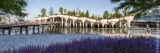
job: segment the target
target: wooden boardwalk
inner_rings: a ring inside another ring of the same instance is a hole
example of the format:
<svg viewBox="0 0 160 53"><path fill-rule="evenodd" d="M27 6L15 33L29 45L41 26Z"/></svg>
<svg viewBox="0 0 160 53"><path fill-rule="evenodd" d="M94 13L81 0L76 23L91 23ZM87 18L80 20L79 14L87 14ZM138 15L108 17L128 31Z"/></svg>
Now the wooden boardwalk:
<svg viewBox="0 0 160 53"><path fill-rule="evenodd" d="M22 34L24 28L25 28L25 32L27 32L24 34L28 34L29 33L28 30L29 27L32 27L33 35L35 33L36 29L35 29L37 26L38 30L37 28L39 34L40 32L40 30L41 28L43 33L44 27L46 27L47 26L50 31L53 27L60 27L61 23L57 22L53 23L39 23L38 25L38 23L24 24L16 24L4 25L0 25L0 29L2 30L3 35L5 35L6 33L5 32L7 29L8 33L7 34L10 35L11 34L11 30L14 28L19 28L20 32L19 30L20 34Z"/></svg>
<svg viewBox="0 0 160 53"><path fill-rule="evenodd" d="M4 25L0 25L0 29L8 29L18 27L25 27L34 26L47 25L51 25L62 24L58 22L54 23L37 23L39 24L35 23L25 24L12 24L8 25L10 24Z"/></svg>

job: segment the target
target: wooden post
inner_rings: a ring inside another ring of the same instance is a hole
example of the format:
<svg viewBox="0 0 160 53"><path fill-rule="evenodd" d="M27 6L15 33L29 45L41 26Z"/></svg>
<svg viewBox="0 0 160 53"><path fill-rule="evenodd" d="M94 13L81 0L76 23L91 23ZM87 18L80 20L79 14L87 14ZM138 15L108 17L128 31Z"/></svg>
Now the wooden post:
<svg viewBox="0 0 160 53"><path fill-rule="evenodd" d="M42 24L42 34L44 30L44 26Z"/></svg>
<svg viewBox="0 0 160 53"><path fill-rule="evenodd" d="M52 30L52 25L50 23L50 33Z"/></svg>
<svg viewBox="0 0 160 53"><path fill-rule="evenodd" d="M5 29L2 29L2 32L4 36L5 34Z"/></svg>
<svg viewBox="0 0 160 53"><path fill-rule="evenodd" d="M22 27L20 27L20 34L22 34L23 30L22 32Z"/></svg>
<svg viewBox="0 0 160 53"><path fill-rule="evenodd" d="M37 26L38 30L37 28L38 32L39 34L40 32L40 28L41 27Z"/></svg>
<svg viewBox="0 0 160 53"><path fill-rule="evenodd" d="M35 34L35 26L33 26L33 34Z"/></svg>
<svg viewBox="0 0 160 53"><path fill-rule="evenodd" d="M26 34L28 34L28 27L24 27L26 28L25 31L26 29Z"/></svg>
<svg viewBox="0 0 160 53"><path fill-rule="evenodd" d="M11 29L8 29L8 35L11 35Z"/></svg>
<svg viewBox="0 0 160 53"><path fill-rule="evenodd" d="M62 24L61 28L62 26L63 28L63 16L61 21L62 21L61 25Z"/></svg>

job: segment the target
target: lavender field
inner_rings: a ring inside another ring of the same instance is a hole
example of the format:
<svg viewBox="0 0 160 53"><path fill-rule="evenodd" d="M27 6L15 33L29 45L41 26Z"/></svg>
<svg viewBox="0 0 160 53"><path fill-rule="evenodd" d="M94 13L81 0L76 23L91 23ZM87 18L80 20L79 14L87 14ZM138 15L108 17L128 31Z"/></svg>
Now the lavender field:
<svg viewBox="0 0 160 53"><path fill-rule="evenodd" d="M101 38L100 37L95 39L91 38L87 38L79 40L75 40L68 43L62 44L64 43L51 44L47 46L42 46L38 45L40 46L35 45L37 46L34 45L22 47L18 49L9 50L1 51L3 53L155 53L157 52L156 47L157 49L157 44L159 44L155 41L158 39L151 37L142 37L126 38L111 38L109 37Z"/></svg>

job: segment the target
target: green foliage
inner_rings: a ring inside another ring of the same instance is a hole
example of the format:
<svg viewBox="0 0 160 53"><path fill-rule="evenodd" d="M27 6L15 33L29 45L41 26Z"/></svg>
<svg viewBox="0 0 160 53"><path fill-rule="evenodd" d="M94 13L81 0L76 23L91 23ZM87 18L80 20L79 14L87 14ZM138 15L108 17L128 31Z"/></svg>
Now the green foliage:
<svg viewBox="0 0 160 53"><path fill-rule="evenodd" d="M38 18L39 17L42 15L38 14Z"/></svg>
<svg viewBox="0 0 160 53"><path fill-rule="evenodd" d="M111 19L113 16L112 12L109 16L110 16Z"/></svg>
<svg viewBox="0 0 160 53"><path fill-rule="evenodd" d="M60 6L59 11L62 15L63 13L63 8L61 7Z"/></svg>
<svg viewBox="0 0 160 53"><path fill-rule="evenodd" d="M68 13L67 12L66 8L65 10L64 8L64 14Z"/></svg>
<svg viewBox="0 0 160 53"><path fill-rule="evenodd" d="M95 15L94 14L90 17L93 19L95 19Z"/></svg>
<svg viewBox="0 0 160 53"><path fill-rule="evenodd" d="M110 15L108 11L105 11L103 15L103 17L104 19L109 18L110 18Z"/></svg>
<svg viewBox="0 0 160 53"><path fill-rule="evenodd" d="M49 15L53 15L53 9L54 8L50 7Z"/></svg>
<svg viewBox="0 0 160 53"><path fill-rule="evenodd" d="M160 6L160 0L111 0L112 3L120 3L120 6L116 7L116 9L123 9L128 8L132 9L130 13L131 14L135 14L136 19L137 18L144 15L147 15L149 11Z"/></svg>
<svg viewBox="0 0 160 53"><path fill-rule="evenodd" d="M83 17L85 16L83 11L82 13L81 11L80 16Z"/></svg>
<svg viewBox="0 0 160 53"><path fill-rule="evenodd" d="M122 14L117 10L114 11L116 12L112 15L113 17L114 18L118 18L122 16Z"/></svg>
<svg viewBox="0 0 160 53"><path fill-rule="evenodd" d="M86 14L86 15L84 16L89 17L89 11L87 9Z"/></svg>
<svg viewBox="0 0 160 53"><path fill-rule="evenodd" d="M69 11L68 10L67 15L71 15L71 11Z"/></svg>
<svg viewBox="0 0 160 53"><path fill-rule="evenodd" d="M2 17L0 17L0 21L2 21Z"/></svg>
<svg viewBox="0 0 160 53"><path fill-rule="evenodd" d="M72 13L73 16L76 16L76 12L75 9Z"/></svg>
<svg viewBox="0 0 160 53"><path fill-rule="evenodd" d="M2 14L9 14L23 17L27 15L27 14L22 11L26 10L24 9L27 5L27 4L26 0L0 0L0 11L2 11Z"/></svg>
<svg viewBox="0 0 160 53"><path fill-rule="evenodd" d="M130 13L126 7L123 11L123 15L126 16L130 15Z"/></svg>
<svg viewBox="0 0 160 53"><path fill-rule="evenodd" d="M43 8L41 10L41 15L42 17L46 16L46 10L47 9Z"/></svg>

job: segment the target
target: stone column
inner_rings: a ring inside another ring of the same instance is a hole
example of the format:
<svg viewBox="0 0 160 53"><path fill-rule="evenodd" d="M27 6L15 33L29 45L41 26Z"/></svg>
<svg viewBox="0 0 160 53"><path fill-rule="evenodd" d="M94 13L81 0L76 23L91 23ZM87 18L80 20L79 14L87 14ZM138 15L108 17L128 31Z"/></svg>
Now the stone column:
<svg viewBox="0 0 160 53"><path fill-rule="evenodd" d="M88 27L88 23L85 23L85 27Z"/></svg>
<svg viewBox="0 0 160 53"><path fill-rule="evenodd" d="M112 28L114 28L114 24L112 24Z"/></svg>
<svg viewBox="0 0 160 53"><path fill-rule="evenodd" d="M119 27L121 28L122 27L121 22L120 20Z"/></svg>
<svg viewBox="0 0 160 53"><path fill-rule="evenodd" d="M130 22L127 23L128 27L129 29L130 27Z"/></svg>
<svg viewBox="0 0 160 53"><path fill-rule="evenodd" d="M68 26L68 22L67 24L68 19L66 19L65 22L65 26Z"/></svg>
<svg viewBox="0 0 160 53"><path fill-rule="evenodd" d="M98 26L99 29L99 24L97 24Z"/></svg>
<svg viewBox="0 0 160 53"><path fill-rule="evenodd" d="M83 27L85 27L84 21L83 23L82 21Z"/></svg>
<svg viewBox="0 0 160 53"><path fill-rule="evenodd" d="M68 21L70 22L70 28L72 24L72 21Z"/></svg>
<svg viewBox="0 0 160 53"><path fill-rule="evenodd" d="M81 22L79 27L81 27L81 23L82 24Z"/></svg>
<svg viewBox="0 0 160 53"><path fill-rule="evenodd" d="M73 26L75 26L75 20L73 20Z"/></svg>
<svg viewBox="0 0 160 53"><path fill-rule="evenodd" d="M62 23L61 22L62 26L63 28L63 26L63 16L61 21Z"/></svg>
<svg viewBox="0 0 160 53"><path fill-rule="evenodd" d="M47 23L47 20L45 20L45 23Z"/></svg>
<svg viewBox="0 0 160 53"><path fill-rule="evenodd" d="M76 24L76 28L78 26L77 23L79 22L76 22L75 26Z"/></svg>
<svg viewBox="0 0 160 53"><path fill-rule="evenodd" d="M102 24L103 29L104 27L104 25L106 24Z"/></svg>
<svg viewBox="0 0 160 53"><path fill-rule="evenodd" d="M91 23L91 29L93 27L93 23Z"/></svg>
<svg viewBox="0 0 160 53"><path fill-rule="evenodd" d="M54 22L54 18L53 16L52 22Z"/></svg>

